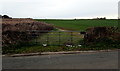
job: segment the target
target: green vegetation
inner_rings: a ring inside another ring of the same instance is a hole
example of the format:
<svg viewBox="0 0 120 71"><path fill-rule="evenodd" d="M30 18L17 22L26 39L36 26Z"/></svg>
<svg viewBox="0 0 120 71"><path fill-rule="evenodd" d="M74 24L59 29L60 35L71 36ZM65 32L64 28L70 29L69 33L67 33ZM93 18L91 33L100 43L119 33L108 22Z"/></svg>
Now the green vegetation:
<svg viewBox="0 0 120 71"><path fill-rule="evenodd" d="M48 23L54 25L56 27L70 30L80 31L84 31L88 28L90 27L94 27L107 26L111 27L118 26L118 20L117 19L115 20L98 20L90 19L92 20L86 19L72 20L59 20L55 19L57 20L53 19L37 19L35 20L40 21Z"/></svg>
<svg viewBox="0 0 120 71"><path fill-rule="evenodd" d="M93 42L86 43L85 42L84 47L91 48L100 49L98 48L109 49L119 49L120 47L120 41L118 40L113 40L109 38L105 37L107 38L100 38Z"/></svg>
<svg viewBox="0 0 120 71"><path fill-rule="evenodd" d="M93 43L91 44L87 44L80 46L71 47L61 46L46 46L46 47L38 45L31 43L33 44L28 43L30 44L27 44L27 46L23 45L25 46L18 46L16 47L12 46L12 50L10 47L10 49L8 48L5 50L4 48L3 53L4 54L13 54L17 53L15 54L20 53L29 53L44 52L52 52L67 51L81 51L96 50L104 50L113 49L120 48L120 43L118 46L118 43L114 42L113 41L110 45L109 41L107 44L105 41L101 42L103 41L99 42L100 43L96 42L98 43L94 42L94 45ZM84 42L82 40L79 41ZM108 41L110 40L105 40Z"/></svg>

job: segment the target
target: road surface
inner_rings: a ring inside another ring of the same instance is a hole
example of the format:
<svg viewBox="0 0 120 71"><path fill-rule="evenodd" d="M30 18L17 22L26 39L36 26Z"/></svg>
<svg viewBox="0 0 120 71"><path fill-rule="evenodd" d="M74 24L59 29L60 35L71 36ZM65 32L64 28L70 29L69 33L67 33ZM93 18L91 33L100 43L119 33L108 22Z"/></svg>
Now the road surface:
<svg viewBox="0 0 120 71"><path fill-rule="evenodd" d="M67 54L51 55L46 55L36 56L20 57L3 57L3 69L117 69L118 67L118 52L116 51L112 51L110 52L104 52L88 53L72 54Z"/></svg>

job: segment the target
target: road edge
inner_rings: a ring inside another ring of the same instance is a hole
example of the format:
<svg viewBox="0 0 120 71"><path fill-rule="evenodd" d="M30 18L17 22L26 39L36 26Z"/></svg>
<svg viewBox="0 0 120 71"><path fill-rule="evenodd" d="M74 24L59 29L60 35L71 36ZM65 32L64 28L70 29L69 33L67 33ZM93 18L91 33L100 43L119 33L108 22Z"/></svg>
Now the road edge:
<svg viewBox="0 0 120 71"><path fill-rule="evenodd" d="M92 53L101 52L105 52L116 51L120 50L120 49L116 49L114 50L98 50L94 51L96 50L86 51L68 51L54 52L43 52L33 53L19 54L6 54L1 56L6 57L18 57L27 56L31 56L44 55L49 55L62 54L73 54L86 53Z"/></svg>

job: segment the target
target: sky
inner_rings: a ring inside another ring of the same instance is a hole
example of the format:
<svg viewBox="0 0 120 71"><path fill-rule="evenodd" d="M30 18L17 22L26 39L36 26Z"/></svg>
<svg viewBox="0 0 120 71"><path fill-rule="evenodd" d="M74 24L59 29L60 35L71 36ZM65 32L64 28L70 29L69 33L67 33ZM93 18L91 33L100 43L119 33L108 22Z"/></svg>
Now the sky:
<svg viewBox="0 0 120 71"><path fill-rule="evenodd" d="M14 18L26 18L43 19L75 19L73 18L82 19L92 18L101 17L105 17L109 19L114 19L118 18L118 4L119 0L0 0L0 14L5 15L3 14L8 15Z"/></svg>

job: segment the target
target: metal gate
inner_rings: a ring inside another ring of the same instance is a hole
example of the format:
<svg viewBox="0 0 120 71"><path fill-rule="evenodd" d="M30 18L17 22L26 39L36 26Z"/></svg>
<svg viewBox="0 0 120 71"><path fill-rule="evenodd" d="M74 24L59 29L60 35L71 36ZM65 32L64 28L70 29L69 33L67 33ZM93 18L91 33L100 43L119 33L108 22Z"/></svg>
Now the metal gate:
<svg viewBox="0 0 120 71"><path fill-rule="evenodd" d="M34 45L45 46L43 47L48 46L80 46L81 45L80 41L84 38L84 36L82 33L81 35L79 31L29 31L34 35L28 37L30 38L34 38L30 41L29 42L30 44Z"/></svg>

